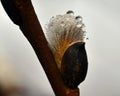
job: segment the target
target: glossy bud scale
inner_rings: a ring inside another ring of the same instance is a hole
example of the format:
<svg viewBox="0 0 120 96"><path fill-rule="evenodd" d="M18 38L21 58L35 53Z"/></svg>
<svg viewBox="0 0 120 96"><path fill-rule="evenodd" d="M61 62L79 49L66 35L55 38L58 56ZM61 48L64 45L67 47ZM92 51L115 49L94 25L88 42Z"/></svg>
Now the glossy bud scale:
<svg viewBox="0 0 120 96"><path fill-rule="evenodd" d="M69 47L64 54L62 59L61 70L61 74L64 82L66 86L69 86L67 87L74 89L75 87L76 89L78 85L85 79L87 71L88 64L86 52L85 47L85 43L81 42L78 42L74 44Z"/></svg>

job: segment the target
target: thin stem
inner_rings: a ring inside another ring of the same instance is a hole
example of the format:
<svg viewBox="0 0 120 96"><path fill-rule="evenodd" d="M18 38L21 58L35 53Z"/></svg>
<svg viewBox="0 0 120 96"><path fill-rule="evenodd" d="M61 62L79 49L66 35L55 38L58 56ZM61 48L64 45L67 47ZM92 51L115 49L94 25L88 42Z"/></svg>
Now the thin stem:
<svg viewBox="0 0 120 96"><path fill-rule="evenodd" d="M50 82L56 96L79 96L79 89L72 90L68 88L64 85L59 72L55 61L51 51L49 47L48 48L48 43L46 39L40 24L36 15L34 9L32 5L31 0L1 0L2 3L4 8L8 7L11 8L15 8L16 13L12 13L15 14L19 14L19 16L17 15L20 19L17 19L18 21L15 22L16 18L15 15L11 16L12 11L9 12L5 9L8 14L12 20L15 24L19 25L19 26L21 30L32 46L38 58L41 63L46 74ZM12 7L8 6L7 5L11 5L9 4L12 3ZM6 5L5 4L4 6L4 2L7 2ZM22 21L19 21L20 20Z"/></svg>

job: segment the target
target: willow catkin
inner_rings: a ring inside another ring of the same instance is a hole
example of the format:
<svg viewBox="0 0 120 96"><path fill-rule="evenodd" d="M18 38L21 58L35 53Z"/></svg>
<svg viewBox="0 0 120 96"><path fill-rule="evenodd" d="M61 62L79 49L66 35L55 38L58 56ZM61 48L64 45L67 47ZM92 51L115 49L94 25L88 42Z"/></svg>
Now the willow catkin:
<svg viewBox="0 0 120 96"><path fill-rule="evenodd" d="M59 69L61 68L61 64L62 58L67 48L74 43L79 42L84 42L85 34L86 33L84 29L85 25L83 24L82 17L80 16L74 16L74 12L70 10L63 15L58 15L54 17L52 17L46 27L47 34L47 38L49 43L49 45L52 51L56 61L57 65Z"/></svg>

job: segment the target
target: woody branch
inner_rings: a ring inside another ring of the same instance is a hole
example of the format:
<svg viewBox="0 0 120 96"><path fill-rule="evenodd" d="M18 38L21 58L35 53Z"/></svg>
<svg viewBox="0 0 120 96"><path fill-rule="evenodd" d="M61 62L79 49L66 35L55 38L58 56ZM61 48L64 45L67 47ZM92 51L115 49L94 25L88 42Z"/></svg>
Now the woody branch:
<svg viewBox="0 0 120 96"><path fill-rule="evenodd" d="M68 88L64 85L59 72L56 66L56 64L51 51L48 46L48 43L46 39L42 29L35 12L31 2L31 0L1 0L2 3L4 8L9 16L11 18L13 22L19 26L21 30L32 46L39 60L40 61L43 68L50 82L54 92L56 96L79 96L79 91L78 89L72 90Z"/></svg>

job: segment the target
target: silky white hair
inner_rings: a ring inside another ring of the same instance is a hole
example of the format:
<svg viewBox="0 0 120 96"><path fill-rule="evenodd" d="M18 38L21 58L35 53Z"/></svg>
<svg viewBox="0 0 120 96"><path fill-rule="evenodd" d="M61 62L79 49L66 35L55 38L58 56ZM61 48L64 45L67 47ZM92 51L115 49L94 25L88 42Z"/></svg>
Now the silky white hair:
<svg viewBox="0 0 120 96"><path fill-rule="evenodd" d="M86 32L84 28L86 26L83 24L82 17L80 16L74 16L74 12L70 10L63 15L58 15L54 17L52 17L46 27L47 34L45 35L47 35L47 39L49 43L49 45L52 51L55 58L56 62L58 66L59 69L61 67L61 63L62 57L64 54L64 53L68 47L74 43L79 42L84 42L85 34Z"/></svg>

